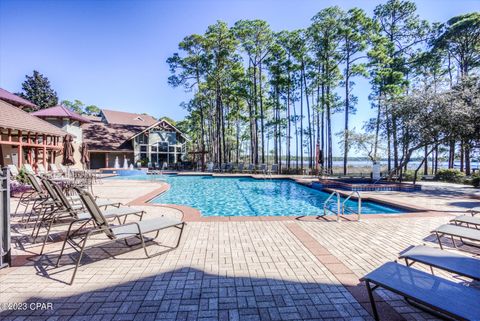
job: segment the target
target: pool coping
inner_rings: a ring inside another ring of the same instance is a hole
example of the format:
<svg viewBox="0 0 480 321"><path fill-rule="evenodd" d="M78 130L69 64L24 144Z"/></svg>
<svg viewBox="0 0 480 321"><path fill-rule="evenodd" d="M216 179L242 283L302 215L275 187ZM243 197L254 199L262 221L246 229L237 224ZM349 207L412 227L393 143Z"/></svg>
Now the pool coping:
<svg viewBox="0 0 480 321"><path fill-rule="evenodd" d="M182 212L184 222L222 222L231 221L235 222L258 221L299 221L322 222L336 222L338 218L334 215L328 216L233 216L202 216L201 211L195 208L186 205L172 204L150 203L151 200L170 190L170 184L162 181L162 186L152 191L129 202L127 205L136 206L141 206L164 207L175 209ZM401 202L394 202L375 197L367 196L361 200L369 201L410 211L406 213L392 214L367 214L361 215L361 220L377 219L396 218L435 217L436 216L453 216L455 215L442 211L436 211ZM357 214L340 215L341 222L357 222ZM323 191L330 192L337 191L342 196L349 196L348 191L332 189L327 189ZM286 178L302 185L306 184L291 178ZM224 178L229 176L220 176ZM353 195L352 198L357 199Z"/></svg>

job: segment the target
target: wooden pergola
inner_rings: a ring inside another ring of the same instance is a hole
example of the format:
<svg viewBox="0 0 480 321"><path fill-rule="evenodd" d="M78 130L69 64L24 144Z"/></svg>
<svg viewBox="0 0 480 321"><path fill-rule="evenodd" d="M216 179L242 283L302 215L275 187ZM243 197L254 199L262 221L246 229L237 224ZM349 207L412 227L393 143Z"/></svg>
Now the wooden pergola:
<svg viewBox="0 0 480 321"><path fill-rule="evenodd" d="M38 163L40 153L42 157L43 164L46 168L48 158L52 160L56 158L58 152L60 152L62 148L61 141L61 137L33 132L28 131L16 130L9 128L0 128L0 145L12 146L17 149L18 159L18 164L16 164L19 168L23 165L24 151L28 151L27 158L27 162L35 167Z"/></svg>

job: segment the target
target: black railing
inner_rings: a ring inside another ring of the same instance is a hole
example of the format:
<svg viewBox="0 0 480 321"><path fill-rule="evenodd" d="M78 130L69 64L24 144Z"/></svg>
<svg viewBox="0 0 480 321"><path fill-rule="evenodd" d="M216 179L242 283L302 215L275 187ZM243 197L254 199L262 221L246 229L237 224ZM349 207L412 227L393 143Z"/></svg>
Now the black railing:
<svg viewBox="0 0 480 321"><path fill-rule="evenodd" d="M10 223L10 174L8 168L4 168L0 173L0 268L8 267L11 263L11 246Z"/></svg>

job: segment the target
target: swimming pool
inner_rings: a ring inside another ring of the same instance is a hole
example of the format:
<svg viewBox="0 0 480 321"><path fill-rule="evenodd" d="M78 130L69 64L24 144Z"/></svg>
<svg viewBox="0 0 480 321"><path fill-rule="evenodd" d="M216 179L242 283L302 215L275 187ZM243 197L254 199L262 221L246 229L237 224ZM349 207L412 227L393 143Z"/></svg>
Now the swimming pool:
<svg viewBox="0 0 480 321"><path fill-rule="evenodd" d="M316 190L289 180L260 180L247 177L236 177L186 176L168 175L163 177L171 186L170 190L153 199L150 203L186 205L200 210L202 216L313 216L323 214L323 204L330 195L325 192ZM404 212L400 209L368 201L362 201L362 214L398 214ZM135 176L115 177L115 179L127 179L152 180L156 177L144 175L142 176ZM346 205L356 211L358 203L354 200L349 200Z"/></svg>

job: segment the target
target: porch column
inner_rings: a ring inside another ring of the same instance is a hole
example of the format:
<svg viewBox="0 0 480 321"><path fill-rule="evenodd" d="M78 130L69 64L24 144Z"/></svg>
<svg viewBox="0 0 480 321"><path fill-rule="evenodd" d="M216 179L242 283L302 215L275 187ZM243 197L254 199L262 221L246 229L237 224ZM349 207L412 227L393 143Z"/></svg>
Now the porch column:
<svg viewBox="0 0 480 321"><path fill-rule="evenodd" d="M55 163L56 161L56 149L53 149L52 154L52 163ZM57 137L51 137L52 140L53 138L53 145L56 146L57 144Z"/></svg>
<svg viewBox="0 0 480 321"><path fill-rule="evenodd" d="M108 168L109 166L109 153L107 153L109 152L105 153L105 168Z"/></svg>
<svg viewBox="0 0 480 321"><path fill-rule="evenodd" d="M18 167L20 170L23 164L23 155L22 136L22 132L20 129L18 132L18 141L19 143L17 148L18 148L17 152L18 156Z"/></svg>
<svg viewBox="0 0 480 321"><path fill-rule="evenodd" d="M43 135L42 145L43 145L42 151L43 157L43 164L46 169L49 169L47 168L47 164L46 147L46 135Z"/></svg>

